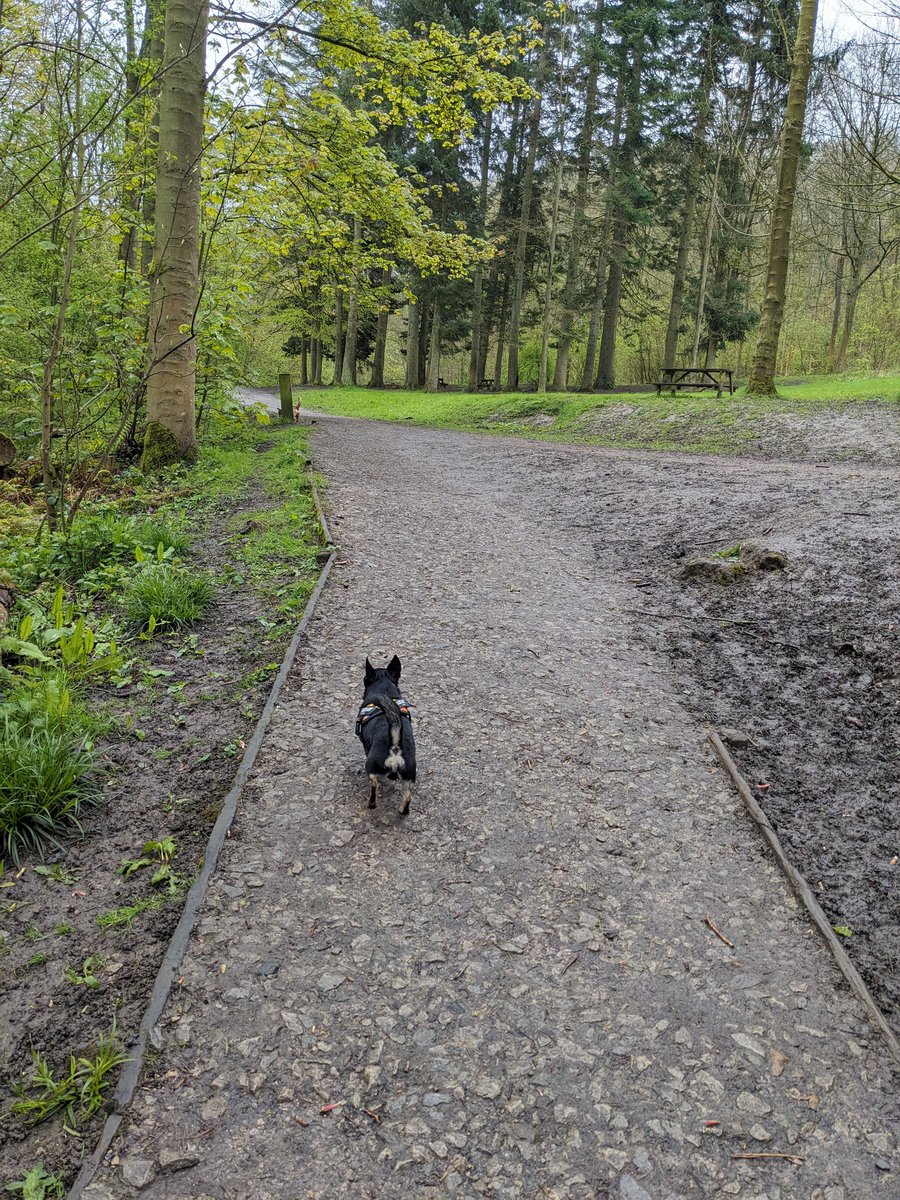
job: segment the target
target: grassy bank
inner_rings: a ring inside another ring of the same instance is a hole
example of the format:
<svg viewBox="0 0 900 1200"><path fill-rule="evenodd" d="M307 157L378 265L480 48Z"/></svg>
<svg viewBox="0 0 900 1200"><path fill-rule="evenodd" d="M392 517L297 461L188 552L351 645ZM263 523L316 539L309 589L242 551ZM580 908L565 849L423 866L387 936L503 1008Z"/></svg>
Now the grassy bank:
<svg viewBox="0 0 900 1200"><path fill-rule="evenodd" d="M821 377L781 382L778 398L750 398L741 391L718 399L712 392L656 396L655 392L592 395L561 393L489 393L374 391L363 388L304 390L301 401L305 407L343 415L469 431L631 448L688 451L702 453L749 453L768 435L770 418L786 415L813 418L818 414L843 410L861 412L865 405L892 407L900 402L900 376L864 378Z"/></svg>

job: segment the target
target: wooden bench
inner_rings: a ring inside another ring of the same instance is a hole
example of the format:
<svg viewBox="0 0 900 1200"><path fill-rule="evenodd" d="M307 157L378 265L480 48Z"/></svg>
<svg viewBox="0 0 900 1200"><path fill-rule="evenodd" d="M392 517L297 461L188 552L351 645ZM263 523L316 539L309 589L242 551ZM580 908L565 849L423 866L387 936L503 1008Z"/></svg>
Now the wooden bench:
<svg viewBox="0 0 900 1200"><path fill-rule="evenodd" d="M678 390L716 390L718 398L722 396L724 389L727 385L729 395L734 394L733 373L732 369L698 367L663 368L656 384L656 392L659 396L664 388L674 395Z"/></svg>
<svg viewBox="0 0 900 1200"><path fill-rule="evenodd" d="M479 381L478 388L479 391L495 391L495 379L492 377L484 377Z"/></svg>

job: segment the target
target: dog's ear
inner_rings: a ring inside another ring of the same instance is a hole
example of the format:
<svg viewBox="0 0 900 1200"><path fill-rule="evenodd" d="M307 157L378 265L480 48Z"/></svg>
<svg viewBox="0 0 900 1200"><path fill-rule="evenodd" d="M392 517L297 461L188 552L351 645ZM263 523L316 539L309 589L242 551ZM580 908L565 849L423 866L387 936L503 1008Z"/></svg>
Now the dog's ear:
<svg viewBox="0 0 900 1200"><path fill-rule="evenodd" d="M376 679L376 673L367 656L365 666L364 685L367 686Z"/></svg>
<svg viewBox="0 0 900 1200"><path fill-rule="evenodd" d="M398 657L394 654L387 667L387 674L393 678L395 682L399 682L401 671L401 663Z"/></svg>

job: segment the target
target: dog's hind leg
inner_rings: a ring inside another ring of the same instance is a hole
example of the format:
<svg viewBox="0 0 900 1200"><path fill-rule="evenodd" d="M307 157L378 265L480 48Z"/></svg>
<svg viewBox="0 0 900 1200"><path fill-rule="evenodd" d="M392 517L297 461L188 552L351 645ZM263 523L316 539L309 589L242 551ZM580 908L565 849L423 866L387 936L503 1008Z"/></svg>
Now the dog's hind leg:
<svg viewBox="0 0 900 1200"><path fill-rule="evenodd" d="M369 778L372 785L368 805L370 809L377 807L377 803L381 797L381 782L379 777L375 774L370 774Z"/></svg>
<svg viewBox="0 0 900 1200"><path fill-rule="evenodd" d="M402 786L401 803L398 812L404 816L408 814L411 800L411 783L408 781L404 781Z"/></svg>

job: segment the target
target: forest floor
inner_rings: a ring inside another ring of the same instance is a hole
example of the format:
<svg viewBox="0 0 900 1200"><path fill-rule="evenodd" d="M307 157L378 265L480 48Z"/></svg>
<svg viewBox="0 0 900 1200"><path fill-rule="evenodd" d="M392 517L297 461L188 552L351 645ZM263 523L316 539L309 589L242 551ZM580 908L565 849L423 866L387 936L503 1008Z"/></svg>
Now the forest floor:
<svg viewBox="0 0 900 1200"><path fill-rule="evenodd" d="M120 629L119 642L124 662L113 678L81 688L79 698L95 721L100 796L82 811L83 838L68 836L47 847L46 860L23 853L18 864L8 860L0 887L0 1189L39 1165L70 1182L84 1153L92 1149L105 1116L102 1110L72 1133L61 1114L33 1127L10 1113L14 1086L33 1073L32 1051L43 1056L58 1082L65 1074L70 1055L93 1058L99 1040L114 1030L120 1047L134 1038L189 883L203 861L206 842L294 627L318 573L315 556L321 544L304 466L308 450L304 429L250 426L204 448L199 467L157 485L127 472L92 492L81 521L90 521L94 513L151 515L175 524L190 540L188 560L192 572L211 571L217 586L213 607L202 621L177 633L160 630L148 641ZM147 867L123 875L123 864L140 860L145 842L174 839L172 889L152 887ZM93 597L90 622L122 620L117 598L101 591ZM14 479L3 484L2 499L22 517L28 502L28 485ZM53 579L26 598L34 602L58 585ZM110 1071L102 1082L111 1091L118 1072ZM67 593L78 601L79 585L66 584Z"/></svg>
<svg viewBox="0 0 900 1200"><path fill-rule="evenodd" d="M165 1047L148 1067L128 1121L85 1199L257 1196L262 1200L460 1197L661 1200L733 1196L770 1200L872 1200L897 1194L896 1078L885 1049L814 934L704 739L703 720L742 728L756 743L739 752L742 768L889 1016L897 1023L898 932L895 756L898 712L896 472L878 466L797 464L548 445L318 417L312 439L340 551L303 652L274 717L161 1026ZM372 814L353 723L365 655L381 661L398 652L419 741L420 783L405 822L389 802ZM678 577L687 553L731 549L753 537L787 553L786 570L746 573L726 588ZM735 944L718 940L706 917Z"/></svg>
<svg viewBox="0 0 900 1200"><path fill-rule="evenodd" d="M430 426L626 448L727 454L804 461L852 461L894 463L900 459L900 376L852 379L829 377L779 381L780 397L763 399L747 397L740 392L719 398L713 393L680 393L676 396L632 389L607 394L414 392L390 389L374 391L366 388L303 389L304 406L343 415L397 421Z"/></svg>

